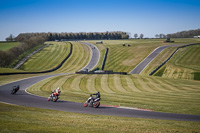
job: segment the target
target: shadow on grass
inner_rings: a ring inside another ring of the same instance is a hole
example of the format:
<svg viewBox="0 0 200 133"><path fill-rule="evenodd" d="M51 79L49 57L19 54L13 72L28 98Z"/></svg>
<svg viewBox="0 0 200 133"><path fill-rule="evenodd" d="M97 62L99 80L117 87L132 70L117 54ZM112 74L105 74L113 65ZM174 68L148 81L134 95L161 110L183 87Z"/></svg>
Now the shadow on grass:
<svg viewBox="0 0 200 133"><path fill-rule="evenodd" d="M200 72L195 72L193 73L194 75L194 80L200 80Z"/></svg>

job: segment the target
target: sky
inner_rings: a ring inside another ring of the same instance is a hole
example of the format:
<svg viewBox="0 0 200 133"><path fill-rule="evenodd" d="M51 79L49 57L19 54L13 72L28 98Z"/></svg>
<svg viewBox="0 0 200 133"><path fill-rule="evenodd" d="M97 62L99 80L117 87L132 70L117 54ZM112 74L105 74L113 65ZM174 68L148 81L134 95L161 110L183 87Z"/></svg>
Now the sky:
<svg viewBox="0 0 200 133"><path fill-rule="evenodd" d="M166 34L173 33L185 30L200 29L200 0L0 0L0 41L2 41L12 33L15 37L20 33L41 32L93 32L120 31L129 32L132 38L135 33L139 35L144 33L144 37L155 37L156 34Z"/></svg>

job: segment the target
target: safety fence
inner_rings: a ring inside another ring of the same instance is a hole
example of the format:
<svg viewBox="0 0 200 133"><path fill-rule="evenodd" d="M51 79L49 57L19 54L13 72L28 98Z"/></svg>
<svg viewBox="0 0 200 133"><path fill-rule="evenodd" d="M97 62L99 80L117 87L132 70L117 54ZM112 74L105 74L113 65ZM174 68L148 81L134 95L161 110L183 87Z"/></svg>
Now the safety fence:
<svg viewBox="0 0 200 133"><path fill-rule="evenodd" d="M127 73L125 72L114 72L111 70L106 71L100 70L96 70L98 71L81 71L74 73L77 74L116 74L127 75Z"/></svg>
<svg viewBox="0 0 200 133"><path fill-rule="evenodd" d="M105 63L107 58L108 50L110 49L106 48L106 50L103 61L101 66L101 70L104 70Z"/></svg>

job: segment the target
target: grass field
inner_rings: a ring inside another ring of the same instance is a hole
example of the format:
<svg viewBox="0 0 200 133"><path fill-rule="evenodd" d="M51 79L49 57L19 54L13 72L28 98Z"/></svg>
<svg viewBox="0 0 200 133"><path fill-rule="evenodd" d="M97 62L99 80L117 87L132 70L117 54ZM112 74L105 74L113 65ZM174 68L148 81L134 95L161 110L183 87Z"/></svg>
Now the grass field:
<svg viewBox="0 0 200 133"><path fill-rule="evenodd" d="M59 63L63 61L65 57L69 54L70 50L70 43L62 42L46 42L52 44L41 51L33 55L28 61L24 63L20 69L27 71L40 71L49 70L56 67ZM73 47L72 54L69 58L63 65L60 69L52 73L57 73L74 72L79 70L87 64L90 58L90 51L88 47L80 43L77 43L73 42Z"/></svg>
<svg viewBox="0 0 200 133"><path fill-rule="evenodd" d="M51 44L51 45L38 52L29 58L20 68L21 70L28 71L40 71L49 70L56 67L69 53L70 51L70 45L69 43L59 42L47 42Z"/></svg>
<svg viewBox="0 0 200 133"><path fill-rule="evenodd" d="M58 73L69 73L73 72L73 73L79 70L85 66L86 66L90 59L91 53L89 47L80 43L77 43L73 42L73 49L72 54L68 60L64 63L62 67L58 70L47 74ZM0 85L2 85L10 82L19 80L24 78L33 77L31 76L45 75L43 74L22 74L18 75L4 75L0 76ZM45 65L42 63L49 63L53 65L52 60L48 61L50 62L43 61L45 62L42 62L36 58L39 58L38 54L41 56L40 58L44 58L48 57L46 53L46 49L45 49L40 52L39 53L32 56L31 59L33 59L29 61L25 64L30 67L31 68L26 70L29 71L37 69L38 71L45 70L42 68L40 69L32 67L28 64L30 63L31 64L37 60L37 61L39 61L34 64L38 66L36 67L40 67L40 65ZM7 68L0 68L0 73L5 72L23 72L23 70L19 70ZM56 46L50 45L50 49L54 47L58 47L60 46ZM51 42L56 44L53 45L62 45L55 42ZM62 57L63 58L67 56ZM24 64L23 68L24 66L26 67ZM65 46L66 47L69 45ZM55 52L54 50L53 52ZM33 60L34 58L35 60ZM58 65L57 63L56 65Z"/></svg>
<svg viewBox="0 0 200 133"><path fill-rule="evenodd" d="M5 51L6 51L10 49L19 45L21 44L18 42L0 42L0 50Z"/></svg>
<svg viewBox="0 0 200 133"><path fill-rule="evenodd" d="M185 79L189 79L200 80L200 59L199 61L200 55L200 45L195 45L197 46L192 46L179 49L170 61L167 63L155 74L153 75L159 76L173 78ZM156 58L157 59L160 57Z"/></svg>
<svg viewBox="0 0 200 133"><path fill-rule="evenodd" d="M83 44L76 42L72 42L73 46L73 48L72 55L70 57L63 65L60 69L54 72L55 73L59 73L74 72L78 71L87 65L90 59L92 54L90 48L87 46Z"/></svg>
<svg viewBox="0 0 200 133"><path fill-rule="evenodd" d="M191 114L200 114L200 92L199 94L200 89L199 82L193 81L168 79L156 77L143 76L137 75L64 75L62 76L52 77L30 87L28 91L34 94L43 96L48 97L51 91L58 87L62 88L61 89L62 93L60 98L68 101L85 102L89 96L89 94L99 91L101 92L102 100L103 104L113 105L117 105L121 104L121 106L134 107L154 110L155 111Z"/></svg>
<svg viewBox="0 0 200 133"><path fill-rule="evenodd" d="M118 132L129 133L137 132L146 133L161 133L165 132L172 133L176 132L187 133L195 133L200 132L200 127L199 122L191 122L177 121L159 120L149 119L129 118L125 117L105 116L91 115L75 113L71 113L67 112L50 110L40 109L27 107L8 105L0 103L1 108L0 109L0 129L1 133L5 133L28 132L40 132L44 133L55 132L78 132L85 133L89 132L114 133Z"/></svg>
<svg viewBox="0 0 200 133"><path fill-rule="evenodd" d="M165 49L152 61L152 62L148 64L148 66L139 74L142 75L148 75L154 70L161 64L166 60L168 59L171 54L175 51L177 47L170 47Z"/></svg>
<svg viewBox="0 0 200 133"><path fill-rule="evenodd" d="M190 114L195 114L200 115L200 82L194 80L174 79L171 77L163 78L165 77L146 76L150 70L169 56L176 48L167 48L142 73L141 75L79 75L73 74L53 77L42 81L29 88L28 91L35 94L48 97L51 91L57 87L61 87L61 94L60 98L64 100L74 101L83 103L89 96L89 94L99 91L101 92L102 104L115 105L148 109L155 111ZM49 110L17 106L8 105L0 103L0 132L54 132L57 125L58 127L57 132L113 132L169 132L200 132L199 122L186 122L131 118L107 116L90 115ZM105 48L109 46L109 51L105 69L109 70L129 72L131 70L142 60L158 46L174 44L162 44L163 39L136 40L132 40L105 40L103 44L95 44L96 41L87 41L93 43L98 47L101 53L101 59L97 66L100 66L105 52ZM79 70L87 64L91 56L91 52L88 47L77 42L73 42L73 51L71 56L64 64L61 68L53 73L57 73L74 72ZM173 66L172 70L178 67L184 69L199 69L198 60L193 61L192 57L200 55L197 47L193 49L183 49L179 51L171 62L170 62ZM9 76L0 76L0 84L4 84L13 81L37 75L11 75ZM198 39L172 39L177 44L187 44L200 42ZM52 50L54 46L61 50L63 48L68 48L67 44L60 46L56 46L62 44L57 44L53 42L53 45L49 46L51 52L57 49ZM37 54L41 55L33 60L35 60L40 57L46 58L45 50ZM130 44L130 47L123 47L122 43ZM27 71L32 69L31 64ZM184 65L186 58L188 62ZM43 63L38 61L38 65ZM51 64L53 60L47 62ZM26 67L31 62L27 62ZM8 71L13 71L9 69Z"/></svg>
<svg viewBox="0 0 200 133"><path fill-rule="evenodd" d="M105 70L121 71L125 72L129 72L136 66L147 56L156 48L159 46L177 44L187 44L196 43L200 41L197 39L172 39L176 42L172 43L163 43L163 39L131 39L129 40L105 40L104 39L103 44L96 44L97 41L87 41L87 42L95 44L99 49L101 53L101 57L103 54L104 56L105 50L108 46L109 50L108 55L105 65ZM99 68L103 59L102 57L98 66ZM126 47L123 47L123 43L127 44L126 45ZM130 47L127 46L129 43Z"/></svg>

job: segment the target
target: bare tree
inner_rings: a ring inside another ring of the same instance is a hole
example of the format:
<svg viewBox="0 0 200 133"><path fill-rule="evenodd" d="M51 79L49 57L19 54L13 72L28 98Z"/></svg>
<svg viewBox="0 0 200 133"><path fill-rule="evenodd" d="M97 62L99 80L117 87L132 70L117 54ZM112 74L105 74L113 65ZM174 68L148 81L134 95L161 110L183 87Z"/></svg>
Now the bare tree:
<svg viewBox="0 0 200 133"><path fill-rule="evenodd" d="M134 35L135 39L139 36L138 35L136 32Z"/></svg>
<svg viewBox="0 0 200 133"><path fill-rule="evenodd" d="M159 35L157 34L154 36L157 38L159 38Z"/></svg>
<svg viewBox="0 0 200 133"><path fill-rule="evenodd" d="M140 34L140 39L141 39L145 36L143 34Z"/></svg>
<svg viewBox="0 0 200 133"><path fill-rule="evenodd" d="M159 38L166 38L166 35L161 33L160 35L159 33Z"/></svg>
<svg viewBox="0 0 200 133"><path fill-rule="evenodd" d="M14 37L11 33L10 36L6 38L6 41L14 41Z"/></svg>

